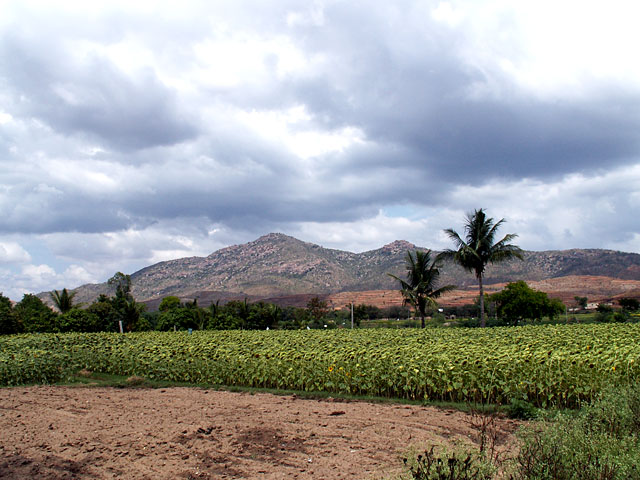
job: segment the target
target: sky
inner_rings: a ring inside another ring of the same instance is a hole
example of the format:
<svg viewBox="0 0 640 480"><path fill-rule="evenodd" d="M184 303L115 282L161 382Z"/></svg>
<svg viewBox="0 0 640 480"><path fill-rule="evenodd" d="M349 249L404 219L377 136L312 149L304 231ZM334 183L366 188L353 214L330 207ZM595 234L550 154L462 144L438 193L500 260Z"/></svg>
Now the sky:
<svg viewBox="0 0 640 480"><path fill-rule="evenodd" d="M638 59L640 5L637 1L541 0L362 1L236 0L164 2L160 1L3 1L0 7L0 291L16 301L29 293L104 281L118 271L129 273L159 261L189 256L204 256L229 245L245 243L273 231L325 246L361 253L400 239L433 249L453 247L442 229L462 230L466 213L483 207L492 218L506 220L499 233L518 233L517 244L527 250L602 248L640 253L640 64Z"/></svg>

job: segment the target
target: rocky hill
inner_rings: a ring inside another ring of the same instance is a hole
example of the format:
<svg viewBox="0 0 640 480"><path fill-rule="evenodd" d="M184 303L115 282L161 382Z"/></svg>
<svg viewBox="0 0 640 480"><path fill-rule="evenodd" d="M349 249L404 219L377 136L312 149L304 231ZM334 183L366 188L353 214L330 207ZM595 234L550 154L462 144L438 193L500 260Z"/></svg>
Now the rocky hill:
<svg viewBox="0 0 640 480"><path fill-rule="evenodd" d="M404 258L408 250L419 248L407 241L396 241L375 250L359 253L329 249L282 234L272 233L245 244L232 246L217 251L206 257L189 257L159 263L142 269L132 274L132 292L139 301L147 301L173 295L185 298L199 298L208 300L247 296L251 299L303 294L332 294L349 291L392 290L397 288L396 282L386 273L404 276ZM566 276L603 276L620 279L640 280L640 254L595 249L537 252L525 252L525 261L516 260L488 267L485 284L495 284L518 280L537 281ZM445 263L442 270L442 283L458 285L463 288L475 285L475 277L452 263ZM77 289L76 302L90 302L100 293L111 293L106 284L81 286Z"/></svg>

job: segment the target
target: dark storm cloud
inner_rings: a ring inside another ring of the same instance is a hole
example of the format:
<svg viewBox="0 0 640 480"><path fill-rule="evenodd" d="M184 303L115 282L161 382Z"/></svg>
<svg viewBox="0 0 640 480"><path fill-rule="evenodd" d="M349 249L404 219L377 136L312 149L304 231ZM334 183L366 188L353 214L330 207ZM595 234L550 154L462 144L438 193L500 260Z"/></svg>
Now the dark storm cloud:
<svg viewBox="0 0 640 480"><path fill-rule="evenodd" d="M342 3L333 5L326 12L326 27L306 30L300 37L306 46L328 56L330 65L322 79L303 80L295 84L296 94L318 117L320 123L357 125L375 142L396 144L411 155L404 158L389 158L387 163L411 161L416 169L437 172L438 178L453 182L488 181L495 177L519 178L524 177L544 178L601 167L604 161L610 167L636 162L640 147L640 95L605 82L588 98L549 100L518 89L503 77L491 78L456 55L458 38L455 33L441 28L427 18L408 26L402 24L408 18L391 15L395 8L365 9ZM488 86L492 81L502 88L498 95L474 96L473 92ZM394 37L403 34L410 37L407 44L398 44ZM380 11L390 13L388 21L382 21Z"/></svg>
<svg viewBox="0 0 640 480"><path fill-rule="evenodd" d="M640 145L640 120L629 112L613 115L603 111L602 104L614 105L622 99L610 99L599 105L552 105L530 102L508 105L488 102L459 104L443 108L435 113L442 121L427 131L414 131L410 128L393 132L397 141L425 155L445 179L458 182L488 180L494 177L520 178L524 177L545 178L575 172L585 172L603 167L604 162L608 168L635 161Z"/></svg>
<svg viewBox="0 0 640 480"><path fill-rule="evenodd" d="M114 172L102 165L98 169L123 188L103 191L98 181L95 193L39 172L24 143L11 161L30 161L35 167L11 179L13 191L5 194L4 211L9 212L0 232L109 232L141 227L167 219L204 218L243 230L300 222L348 222L372 217L387 204L439 205L451 201L449 194L459 184L487 184L496 178L552 180L565 175L636 163L640 149L640 98L635 91L616 88L604 81L590 95L551 99L525 90L501 72L476 65L461 52L470 46L463 33L436 23L429 14L436 4L404 1L371 5L367 2L332 2L314 12L293 2L257 6L245 2L211 7L184 16L165 14L158 22L122 12L117 16L105 15L95 35L90 28L69 23L69 28L45 28L43 37L17 24L5 29L0 38L0 78L3 98L15 119L47 125L56 139L56 151L39 137L33 141L52 157L85 161L88 171L98 170L97 161L114 165ZM289 130L333 134L350 127L362 133L363 139L340 150L299 159L281 139L247 127L233 115L239 112L282 112L302 105L309 117ZM306 66L278 73L282 59L276 50L257 59L259 75L239 78L237 84L217 85L218 64L206 75L207 45L235 36L261 43L276 38L299 50ZM99 44L112 44L132 35L159 58L171 58L166 73L188 89L165 85L150 63L128 71L95 49L79 56L73 46L87 38ZM93 140L108 151L80 158L78 152ZM12 139L2 134L2 150L9 151ZM119 172L115 164L135 166L131 171ZM287 22L291 13L303 15L300 21ZM196 58L196 44L206 52ZM182 70L195 72L193 76L179 76ZM45 172L49 161L44 157L41 167ZM35 220L45 210L47 217Z"/></svg>
<svg viewBox="0 0 640 480"><path fill-rule="evenodd" d="M161 145L170 145L192 138L198 133L190 117L179 109L175 93L161 83L150 68L143 68L132 76L127 76L107 59L95 53L89 55L78 62L71 58L73 52L53 41L43 49L45 40L24 35L18 29L5 32L0 41L0 79L5 90L11 93L14 113L41 121L57 132L65 135L76 134L84 135L108 148L119 150L138 149Z"/></svg>
<svg viewBox="0 0 640 480"><path fill-rule="evenodd" d="M632 50L618 40L639 35L631 20L618 33L616 21L637 17L580 4L581 15L546 1L529 7L522 3L456 1L251 1L127 2L116 0L69 4L8 0L0 17L0 264L0 289L18 299L25 292L105 280L116 271L130 272L157 261L205 253L276 230L336 248L372 249L398 238L439 249L449 246L441 229L460 226L465 211L484 206L496 218L508 217L508 231L518 232L524 248L606 247L639 250L640 94Z"/></svg>
<svg viewBox="0 0 640 480"><path fill-rule="evenodd" d="M64 192L41 185L33 187L22 185L10 189L4 200L0 195L3 219L0 223L0 233L34 233L38 234L53 232L80 232L87 233L122 230L130 227L134 223L123 214L122 205L104 198L97 198L71 191Z"/></svg>

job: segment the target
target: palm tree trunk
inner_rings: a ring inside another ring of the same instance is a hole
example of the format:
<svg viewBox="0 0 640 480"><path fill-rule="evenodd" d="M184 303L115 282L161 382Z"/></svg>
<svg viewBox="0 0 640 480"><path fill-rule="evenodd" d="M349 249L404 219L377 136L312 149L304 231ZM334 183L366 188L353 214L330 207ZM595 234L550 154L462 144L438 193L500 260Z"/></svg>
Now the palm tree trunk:
<svg viewBox="0 0 640 480"><path fill-rule="evenodd" d="M480 311L480 325L482 328L486 327L486 322L484 314L484 299L483 280L482 275L481 273L478 277L479 287L479 291L480 299L479 297Z"/></svg>
<svg viewBox="0 0 640 480"><path fill-rule="evenodd" d="M423 315L421 315L421 328L423 328L424 329L426 325L425 324L425 316Z"/></svg>

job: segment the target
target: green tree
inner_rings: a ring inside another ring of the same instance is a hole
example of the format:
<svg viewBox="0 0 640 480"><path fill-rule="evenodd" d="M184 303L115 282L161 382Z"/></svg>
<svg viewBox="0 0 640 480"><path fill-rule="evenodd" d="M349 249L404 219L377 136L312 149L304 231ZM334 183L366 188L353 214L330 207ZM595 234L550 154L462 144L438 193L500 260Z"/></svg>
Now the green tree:
<svg viewBox="0 0 640 480"><path fill-rule="evenodd" d="M364 304L354 305L354 320L359 327L361 320L372 320L377 319L382 317L382 313L381 309L373 305L369 305L362 303Z"/></svg>
<svg viewBox="0 0 640 480"><path fill-rule="evenodd" d="M411 316L411 312L406 305L393 305L387 308L386 308L382 315L387 318L392 319L406 319Z"/></svg>
<svg viewBox="0 0 640 480"><path fill-rule="evenodd" d="M142 318L142 314L146 309L146 305L137 302L132 297L124 301L119 303L116 309L119 318L123 323L123 327L125 331L139 331L148 330L149 326Z"/></svg>
<svg viewBox="0 0 640 480"><path fill-rule="evenodd" d="M131 277L118 271L113 277L108 280L109 285L115 287L115 297L110 301L114 310L114 318L117 325L121 320L125 331L131 331L144 330L149 328L148 323L141 321L141 314L145 311L146 307L144 304L140 304L136 302L131 293Z"/></svg>
<svg viewBox="0 0 640 480"><path fill-rule="evenodd" d="M526 319L538 321L545 317L547 317L552 320L565 311L564 303L556 299L550 299L546 293L532 289L523 281L511 282L501 291L494 294L488 298L495 303L498 316L503 320L515 325L521 321Z"/></svg>
<svg viewBox="0 0 640 480"><path fill-rule="evenodd" d="M482 328L486 326L484 311L484 296L483 279L486 266L490 263L496 263L515 258L523 259L523 252L518 246L508 243L517 238L517 234L507 234L500 240L495 242L498 228L505 222L504 218L494 224L493 218L487 218L483 208L468 214L464 227L465 231L464 240L454 229L446 229L445 232L455 244L455 249L448 249L440 254L440 258L450 259L468 271L475 273L479 286L480 310L480 323Z"/></svg>
<svg viewBox="0 0 640 480"><path fill-rule="evenodd" d="M36 296L31 294L25 294L20 302L18 302L14 308L14 312L16 316L18 324L18 330L29 333L34 332L46 333L44 332L55 332L57 329L57 317L56 313Z"/></svg>
<svg viewBox="0 0 640 480"><path fill-rule="evenodd" d="M250 311L247 320L247 328L252 329L258 329L262 330L276 326L280 318L281 310L277 305L264 302L258 302L251 305Z"/></svg>
<svg viewBox="0 0 640 480"><path fill-rule="evenodd" d="M281 309L278 324L278 328L285 329L300 329L305 327L308 323L310 319L309 311L305 308L289 306Z"/></svg>
<svg viewBox="0 0 640 480"><path fill-rule="evenodd" d="M104 294L101 294L98 299L87 307L86 311L97 316L99 320L99 331L112 331L110 332L118 331L118 326L117 313L113 306L111 298Z"/></svg>
<svg viewBox="0 0 640 480"><path fill-rule="evenodd" d="M245 329L246 327L250 311L250 307L247 297L243 301L237 300L233 300L225 304L223 308L221 309L222 313L230 316L234 319L231 323L238 325L240 329ZM225 319L226 324L230 323L229 319Z"/></svg>
<svg viewBox="0 0 640 480"><path fill-rule="evenodd" d="M599 303L596 308L596 312L606 314L614 312L613 311L613 307L610 305L602 303Z"/></svg>
<svg viewBox="0 0 640 480"><path fill-rule="evenodd" d="M640 307L640 302L637 298L623 297L625 298L620 298L618 301L619 304L624 310L629 311L637 311Z"/></svg>
<svg viewBox="0 0 640 480"><path fill-rule="evenodd" d="M209 307L209 314L208 323L206 324L206 328L212 330L232 330L241 328L242 320L234 316L226 311L225 306L220 306L219 300L214 303L212 302Z"/></svg>
<svg viewBox="0 0 640 480"><path fill-rule="evenodd" d="M312 320L317 327L329 313L329 309L326 301L321 300L316 296L311 298L307 304L307 309Z"/></svg>
<svg viewBox="0 0 640 480"><path fill-rule="evenodd" d="M17 319L15 313L13 312L13 308L11 300L0 292L0 334L11 334L19 332Z"/></svg>
<svg viewBox="0 0 640 480"><path fill-rule="evenodd" d="M206 327L207 329L214 330L234 330L242 328L242 320L221 309L211 316Z"/></svg>
<svg viewBox="0 0 640 480"><path fill-rule="evenodd" d="M184 307L192 311L193 316L196 321L197 326L196 328L200 330L204 329L208 321L208 316L207 311L203 308L199 307L198 304L197 299L195 299L191 302L186 302Z"/></svg>
<svg viewBox="0 0 640 480"><path fill-rule="evenodd" d="M580 309L584 310L587 308L588 302L588 297L574 296L574 301L575 299L576 304Z"/></svg>
<svg viewBox="0 0 640 480"><path fill-rule="evenodd" d="M58 310L63 314L69 311L73 308L73 299L76 293L77 292L69 292L65 287L60 293L57 289L50 293L50 297L53 302Z"/></svg>
<svg viewBox="0 0 640 480"><path fill-rule="evenodd" d="M117 272L114 276L110 278L107 282L109 286L115 287L115 293L116 297L127 298L131 297L130 291L131 289L131 279L130 275L123 274L122 272Z"/></svg>
<svg viewBox="0 0 640 480"><path fill-rule="evenodd" d="M405 257L407 276L407 281L403 280L391 274L387 274L401 283L401 291L405 305L411 305L421 318L421 327L425 328L426 325L425 320L427 308L437 308L437 300L442 294L455 288L455 285L449 285L438 288L436 288L440 274L439 266L440 266L438 257L432 261L430 249L424 252L417 250L414 257L410 251Z"/></svg>
<svg viewBox="0 0 640 480"><path fill-rule="evenodd" d="M159 311L164 312L176 308L180 307L181 302L179 297L175 296L168 296L163 298L159 306Z"/></svg>
<svg viewBox="0 0 640 480"><path fill-rule="evenodd" d="M157 330L166 331L172 330L175 326L178 330L183 330L191 328L195 329L199 328L199 322L194 309L184 308L175 308L167 310L161 313L158 319Z"/></svg>

